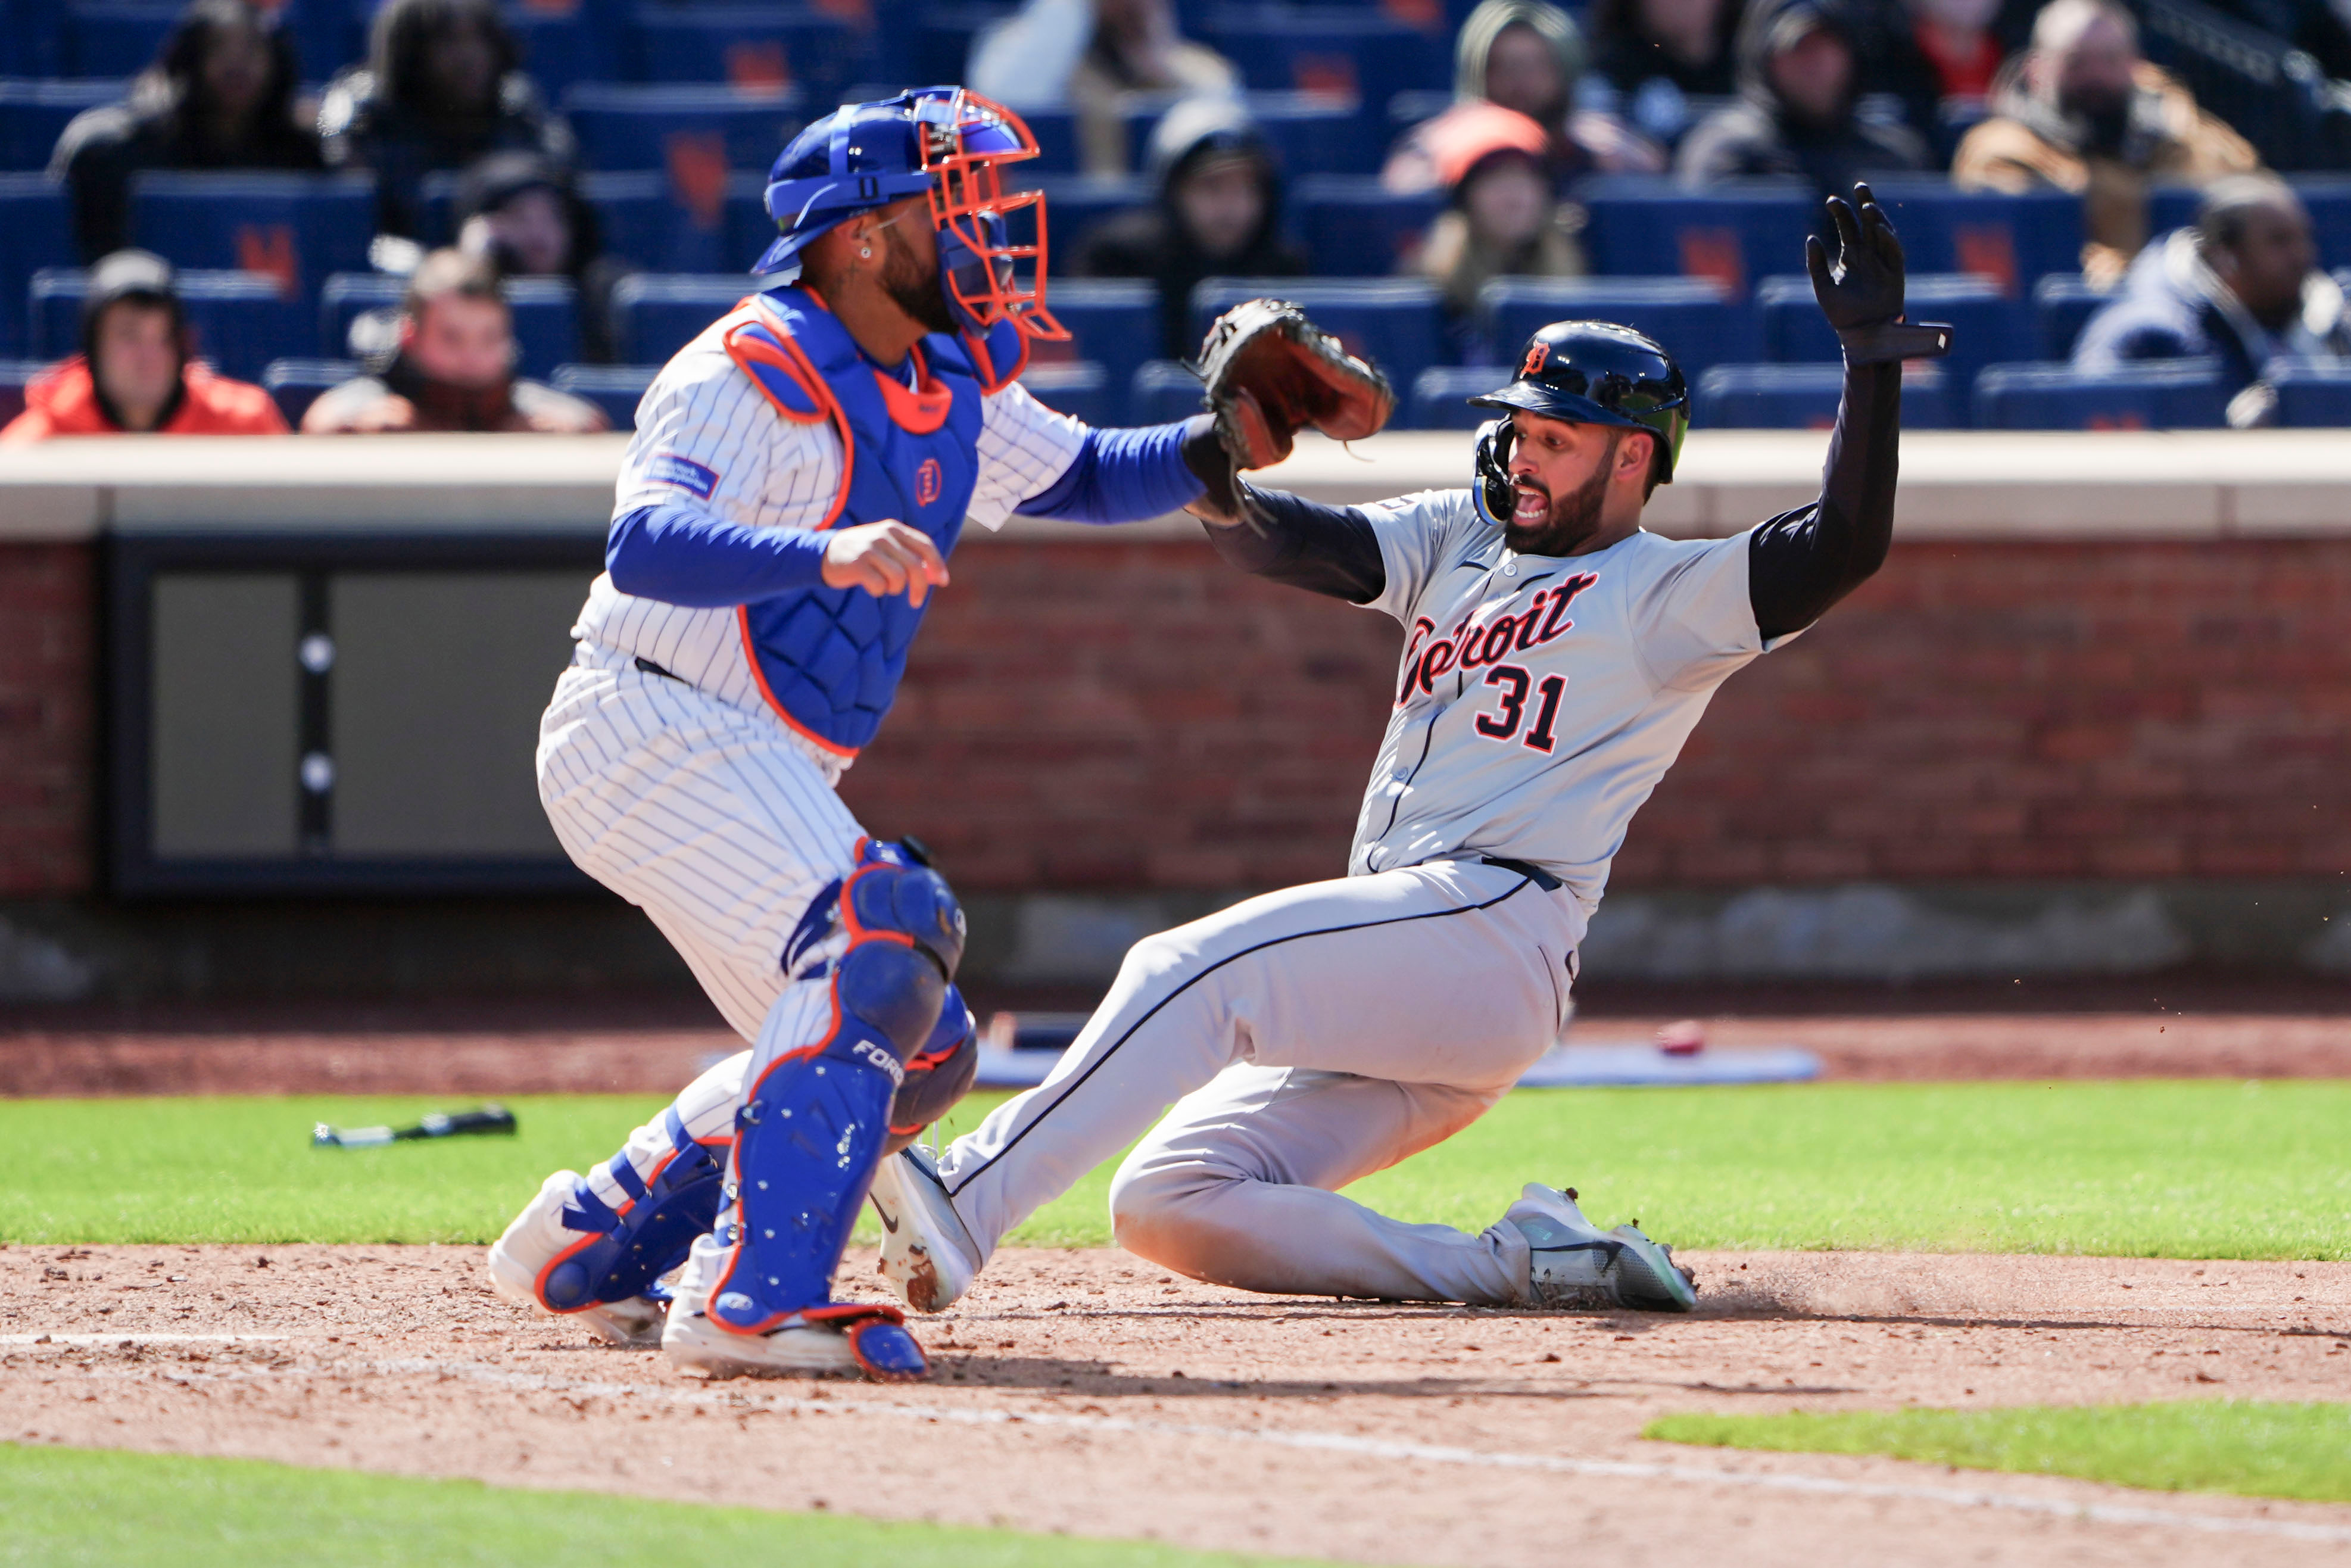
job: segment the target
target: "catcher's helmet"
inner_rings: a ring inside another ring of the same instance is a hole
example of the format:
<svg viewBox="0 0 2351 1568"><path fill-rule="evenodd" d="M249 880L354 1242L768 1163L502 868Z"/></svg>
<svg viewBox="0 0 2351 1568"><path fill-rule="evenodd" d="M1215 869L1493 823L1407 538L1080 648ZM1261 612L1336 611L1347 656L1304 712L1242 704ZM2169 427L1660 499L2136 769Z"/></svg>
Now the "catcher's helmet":
<svg viewBox="0 0 2351 1568"><path fill-rule="evenodd" d="M1622 326L1594 321L1562 321L1543 327L1531 337L1520 352L1519 379L1495 392L1468 400L1470 405L1503 411L1520 410L1571 423L1600 424L1648 431L1656 437L1658 483L1670 482L1688 423L1689 393L1680 370L1664 348L1647 336Z"/></svg>
<svg viewBox="0 0 2351 1568"><path fill-rule="evenodd" d="M1046 252L1044 197L1038 192L1003 192L998 167L1038 156L1035 139L1013 111L957 86L915 89L888 99L845 105L813 122L791 140L772 166L764 203L780 235L752 267L754 273L776 272L795 264L806 245L851 217L912 195L926 194L938 239L941 287L954 315L966 329L978 333L1008 320L1030 338L1061 339L1069 336L1044 309ZM1006 216L1023 208L1032 210L1033 242L1013 243Z"/></svg>

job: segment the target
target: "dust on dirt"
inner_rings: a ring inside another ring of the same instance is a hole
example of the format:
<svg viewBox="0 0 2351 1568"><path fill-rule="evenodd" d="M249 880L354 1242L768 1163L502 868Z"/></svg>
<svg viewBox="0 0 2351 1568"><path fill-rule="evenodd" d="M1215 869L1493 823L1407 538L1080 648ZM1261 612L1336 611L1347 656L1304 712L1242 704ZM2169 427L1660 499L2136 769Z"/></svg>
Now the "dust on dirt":
<svg viewBox="0 0 2351 1568"><path fill-rule="evenodd" d="M698 1500L1009 1526L1374 1563L1493 1564L1738 1559L1744 1567L1845 1563L2351 1563L2351 1508L2145 1493L2057 1479L1965 1473L1867 1458L1741 1454L1643 1442L1640 1427L1657 1414L2224 1397L2304 1400L2351 1396L2351 1265L1844 1253L1691 1253L1704 1291L1694 1317L1541 1312L1259 1297L1189 1282L1118 1251L1007 1251L955 1310L916 1322L937 1372L927 1385L684 1380L653 1354L606 1350L573 1326L515 1310L488 1292L473 1247L13 1247L0 1254L0 1439L192 1452ZM870 1281L873 1254L857 1252L842 1278Z"/></svg>

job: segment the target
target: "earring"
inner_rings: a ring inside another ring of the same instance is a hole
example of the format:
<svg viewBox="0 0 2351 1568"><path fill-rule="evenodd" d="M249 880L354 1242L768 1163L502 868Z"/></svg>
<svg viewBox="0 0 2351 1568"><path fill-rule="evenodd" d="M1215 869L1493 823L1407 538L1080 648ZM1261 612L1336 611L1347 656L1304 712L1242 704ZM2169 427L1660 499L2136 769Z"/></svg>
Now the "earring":
<svg viewBox="0 0 2351 1568"><path fill-rule="evenodd" d="M860 253L861 257L870 259L872 254L870 247L862 247Z"/></svg>

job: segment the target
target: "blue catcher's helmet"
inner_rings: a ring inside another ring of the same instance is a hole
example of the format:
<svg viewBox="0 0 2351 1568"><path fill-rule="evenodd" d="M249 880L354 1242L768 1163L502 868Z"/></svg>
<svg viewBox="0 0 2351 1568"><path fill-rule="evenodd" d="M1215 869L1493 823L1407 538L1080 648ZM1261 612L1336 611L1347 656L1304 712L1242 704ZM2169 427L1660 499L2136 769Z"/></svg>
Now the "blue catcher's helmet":
<svg viewBox="0 0 2351 1568"><path fill-rule="evenodd" d="M961 327L977 334L1008 319L1031 339L1068 336L1043 308L1046 249L1043 196L1037 192L1003 192L998 166L1037 157L1037 143L1017 114L956 86L914 89L888 99L843 106L808 126L787 145L772 167L764 203L780 235L751 269L763 275L792 266L809 243L854 215L917 194L926 194L938 242L942 293ZM1034 243L1011 244L1006 215L1026 206L1034 210Z"/></svg>

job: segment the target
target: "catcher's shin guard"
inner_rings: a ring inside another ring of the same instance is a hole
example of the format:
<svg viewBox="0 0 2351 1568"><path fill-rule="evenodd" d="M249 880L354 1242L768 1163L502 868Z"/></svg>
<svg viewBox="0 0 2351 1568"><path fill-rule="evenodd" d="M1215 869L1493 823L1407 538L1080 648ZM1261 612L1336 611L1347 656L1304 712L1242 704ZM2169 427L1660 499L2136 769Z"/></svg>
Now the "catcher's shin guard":
<svg viewBox="0 0 2351 1568"><path fill-rule="evenodd" d="M912 1144L925 1127L940 1119L974 1087L978 1059L976 1020L956 987L948 986L938 1021L920 1051L905 1062L905 1073L892 1103L886 1154L893 1154Z"/></svg>
<svg viewBox="0 0 2351 1568"><path fill-rule="evenodd" d="M657 1292L656 1281L684 1261L694 1239L712 1229L723 1197L723 1155L695 1142L674 1107L664 1112L664 1122L675 1150L649 1180L639 1176L625 1149L608 1165L608 1173L632 1201L618 1211L600 1199L584 1180L577 1184L562 1216L565 1228L583 1233L580 1241L550 1261L538 1276L537 1295L551 1311L565 1312Z"/></svg>
<svg viewBox="0 0 2351 1568"><path fill-rule="evenodd" d="M832 1028L820 1042L777 1056L755 1071L737 1117L732 1215L722 1234L729 1247L708 1300L709 1320L729 1333L763 1334L797 1312L829 1303L832 1276L890 1134L892 1104L908 1062L923 1050L936 1028L964 943L964 917L944 879L892 846L867 845L839 893L839 913L850 944L830 978Z"/></svg>

